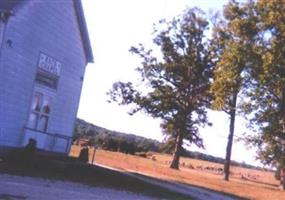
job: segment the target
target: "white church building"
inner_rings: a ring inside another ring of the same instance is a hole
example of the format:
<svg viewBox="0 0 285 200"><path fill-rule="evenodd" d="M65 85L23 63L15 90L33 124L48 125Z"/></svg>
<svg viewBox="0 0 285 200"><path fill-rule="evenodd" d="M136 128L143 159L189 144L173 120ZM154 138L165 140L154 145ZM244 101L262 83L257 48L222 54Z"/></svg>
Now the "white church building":
<svg viewBox="0 0 285 200"><path fill-rule="evenodd" d="M93 56L81 2L80 0L0 0L0 149L25 146L30 138L36 139L38 149L55 152L68 153L70 148L79 102L86 64L93 62Z"/></svg>

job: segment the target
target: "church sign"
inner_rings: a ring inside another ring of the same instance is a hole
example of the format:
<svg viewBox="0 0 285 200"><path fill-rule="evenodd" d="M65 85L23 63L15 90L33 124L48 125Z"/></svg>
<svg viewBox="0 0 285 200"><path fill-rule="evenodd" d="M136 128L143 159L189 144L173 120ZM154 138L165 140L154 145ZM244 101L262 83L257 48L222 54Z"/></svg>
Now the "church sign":
<svg viewBox="0 0 285 200"><path fill-rule="evenodd" d="M41 52L40 52L38 64L38 68L39 68L54 75L59 76L60 76L61 68L62 64L60 62L53 58Z"/></svg>

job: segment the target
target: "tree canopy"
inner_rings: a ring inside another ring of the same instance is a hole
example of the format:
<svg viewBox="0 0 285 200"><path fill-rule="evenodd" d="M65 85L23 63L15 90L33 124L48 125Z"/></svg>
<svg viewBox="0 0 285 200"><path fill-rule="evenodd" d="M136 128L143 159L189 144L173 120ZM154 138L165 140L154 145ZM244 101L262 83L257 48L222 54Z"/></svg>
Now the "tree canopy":
<svg viewBox="0 0 285 200"><path fill-rule="evenodd" d="M138 68L143 80L148 86L148 92L142 91L132 83L128 82L126 83L120 82L114 83L113 88L109 93L112 100L117 102L121 105L132 104L136 107L131 111L132 114L138 111L143 111L155 118L159 118L162 120L161 127L168 139L175 142L175 146L173 160L171 164L171 168L178 169L179 160L184 140L203 148L203 143L198 130L199 126L209 124L206 113L206 109L209 105L210 100L209 89L212 72L212 59L208 41L204 34L208 27L208 23L204 16L203 12L197 9L188 9L183 15L168 22L164 20L160 21L160 26L156 26L156 30L153 42L159 47L162 57L161 59L150 50L146 50L144 46L132 47L130 51L141 58L141 64ZM162 25L167 28L160 29Z"/></svg>
<svg viewBox="0 0 285 200"><path fill-rule="evenodd" d="M285 180L285 35L285 0L248 0L245 4L232 0L224 7L223 16L217 20L212 29L213 38L205 37L205 32L209 30L209 23L203 12L197 9L188 9L181 15L171 21L162 20L156 27L153 42L160 50L160 54L155 54L152 50L148 50L141 44L136 47L132 47L130 51L141 58L141 64L137 69L148 89L142 89L132 82L115 82L109 93L111 100L123 105L133 104L134 108L129 112L133 114L139 111L143 111L151 116L162 120L161 127L170 144L166 146L174 149L171 167L177 169L183 144L185 141L203 148L203 141L199 133L199 127L209 124L207 117L208 108L225 111L230 117L229 135L227 148L225 168L226 177L229 173L229 168L234 131L235 117L238 112L244 113L249 125L256 132L248 134L246 139L249 144L259 147L258 156L264 163L283 168L283 180ZM285 189L285 181L282 181L283 187Z"/></svg>
<svg viewBox="0 0 285 200"><path fill-rule="evenodd" d="M214 71L214 80L211 87L211 91L213 95L213 99L212 108L219 110L222 110L228 114L230 119L228 142L226 152L225 164L224 169L225 175L224 179L229 180L229 172L233 139L234 137L235 121L236 115L239 110L239 105L245 97L245 93L241 94L243 91L247 91L253 84L252 79L253 74L252 73L255 62L252 58L256 57L253 44L257 35L257 26L256 28L257 17L253 11L254 7L254 2L249 2L242 5L234 1L230 1L224 8L223 14L224 18L219 20L215 25L213 32L213 48L217 60Z"/></svg>
<svg viewBox="0 0 285 200"><path fill-rule="evenodd" d="M250 106L247 105L247 114L251 113L251 126L256 129L258 135L249 136L248 142L259 147L258 156L265 164L271 164L275 166L279 165L281 158L284 153L284 145L281 141L285 139L285 45L285 28L284 24L285 16L285 5L283 0L274 0L270 1L258 0L255 6L255 11L258 16L259 37L255 44L257 51L260 56L259 64L255 71L255 77L258 81L256 86L250 92L251 99Z"/></svg>

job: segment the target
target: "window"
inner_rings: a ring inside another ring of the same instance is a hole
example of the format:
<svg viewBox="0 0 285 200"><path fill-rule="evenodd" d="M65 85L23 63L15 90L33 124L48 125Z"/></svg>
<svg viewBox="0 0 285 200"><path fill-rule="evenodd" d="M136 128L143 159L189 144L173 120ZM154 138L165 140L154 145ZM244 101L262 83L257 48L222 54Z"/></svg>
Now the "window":
<svg viewBox="0 0 285 200"><path fill-rule="evenodd" d="M53 75L43 71L39 70L38 71L36 75L36 82L43 85L53 89L56 89L58 84L58 76Z"/></svg>
<svg viewBox="0 0 285 200"><path fill-rule="evenodd" d="M35 92L33 98L32 102L31 111L28 122L28 127L39 131L46 132L47 132L48 123L50 115L50 109L52 98L39 92Z"/></svg>

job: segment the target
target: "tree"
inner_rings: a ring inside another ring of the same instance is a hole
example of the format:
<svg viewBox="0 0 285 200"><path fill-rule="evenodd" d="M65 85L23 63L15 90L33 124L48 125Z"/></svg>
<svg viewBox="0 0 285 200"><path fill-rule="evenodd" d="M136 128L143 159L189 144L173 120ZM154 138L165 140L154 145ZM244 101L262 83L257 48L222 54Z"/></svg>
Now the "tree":
<svg viewBox="0 0 285 200"><path fill-rule="evenodd" d="M285 188L285 172L284 168L285 152L284 144L285 140L285 28L284 24L285 18L285 4L283 0L260 0L256 2L255 11L259 18L258 24L259 28L259 39L254 43L258 48L258 52L261 58L260 66L256 71L257 85L251 93L251 104L248 108L248 113L253 112L251 120L252 127L256 129L257 135L247 137L249 142L258 147L258 158L262 160L265 164L270 164L280 169L284 172L281 175L281 189Z"/></svg>
<svg viewBox="0 0 285 200"><path fill-rule="evenodd" d="M215 40L213 43L214 51L217 56L217 60L214 72L214 81L211 87L212 94L214 99L213 104L213 109L222 110L228 114L230 119L228 140L224 168L224 180L229 180L231 155L234 135L235 121L238 108L238 98L241 92L247 90L252 84L252 69L254 61L252 61L255 56L252 46L258 31L256 26L257 18L253 11L254 5L253 1L242 5L235 1L230 1L225 7L223 14L224 14L224 19L219 21L214 28L214 36ZM245 98L244 93L240 99Z"/></svg>
<svg viewBox="0 0 285 200"><path fill-rule="evenodd" d="M105 137L103 145L102 144L103 149L111 151L118 151L119 144L118 140L110 136L106 136L108 137Z"/></svg>
<svg viewBox="0 0 285 200"><path fill-rule="evenodd" d="M162 59L157 59L161 56L154 56L151 50L147 51L142 44L137 47L132 47L130 51L139 56L142 60L141 65L138 69L142 77L142 81L148 85L148 90L142 90L138 87L134 87L134 84L130 82L125 83L121 82L114 83L112 90L109 93L112 101L116 101L121 105L133 104L134 108L130 112L131 115L139 111L143 111L151 116L162 120L161 127L163 132L170 138L175 140L175 146L173 154L173 158L170 167L174 169L179 169L179 159L181 154L183 142L186 141L199 147L203 147L202 137L200 137L198 127L209 124L206 115L206 109L209 105L210 96L208 91L212 72L212 65L210 52L208 48L209 44L204 34L208 27L208 23L201 11L197 9L189 9L183 15L168 22L164 20L160 21L160 24L167 28L155 31L154 44L160 48Z"/></svg>

